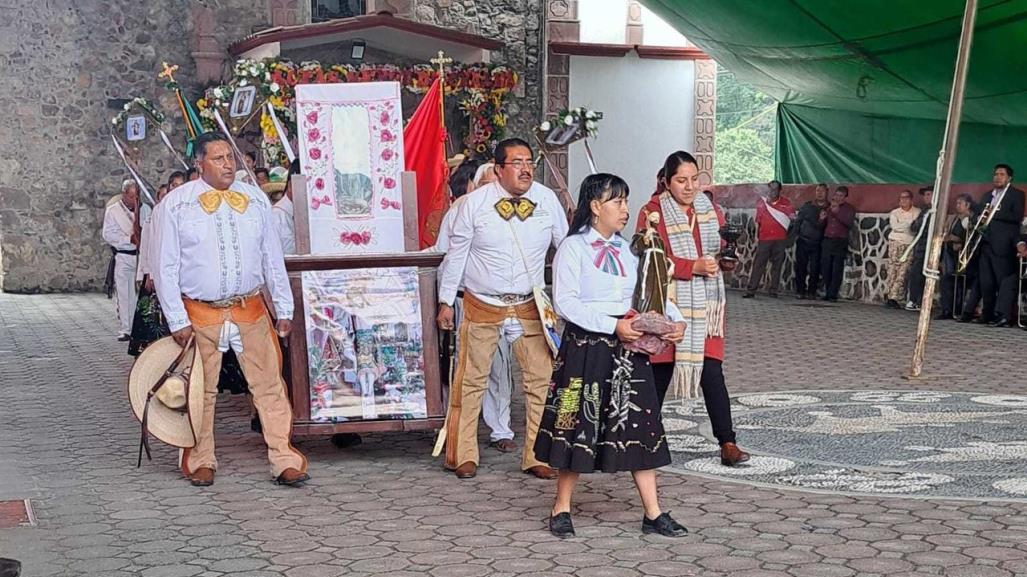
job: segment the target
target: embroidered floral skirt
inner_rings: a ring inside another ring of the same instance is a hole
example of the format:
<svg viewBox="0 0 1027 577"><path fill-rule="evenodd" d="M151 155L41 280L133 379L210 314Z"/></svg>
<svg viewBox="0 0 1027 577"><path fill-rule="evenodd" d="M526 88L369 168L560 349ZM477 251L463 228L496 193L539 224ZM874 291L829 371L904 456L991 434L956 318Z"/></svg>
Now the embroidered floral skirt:
<svg viewBox="0 0 1027 577"><path fill-rule="evenodd" d="M152 290L147 290L144 285L140 290L133 321L128 350L128 355L137 356L151 343L170 334L170 332L164 319L160 305L156 295Z"/></svg>
<svg viewBox="0 0 1027 577"><path fill-rule="evenodd" d="M625 351L615 336L590 332L569 323L565 330L534 449L536 458L555 468L583 473L646 470L665 466L671 462L649 359L647 355Z"/></svg>

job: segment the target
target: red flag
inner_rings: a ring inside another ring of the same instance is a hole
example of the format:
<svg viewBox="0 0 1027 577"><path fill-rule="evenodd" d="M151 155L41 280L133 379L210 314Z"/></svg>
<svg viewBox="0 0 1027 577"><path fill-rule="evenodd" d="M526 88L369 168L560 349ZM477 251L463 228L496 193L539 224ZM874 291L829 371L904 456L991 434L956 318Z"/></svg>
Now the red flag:
<svg viewBox="0 0 1027 577"><path fill-rule="evenodd" d="M434 245L438 232L439 224L448 204L448 167L446 162L445 143L446 134L441 111L441 91L440 82L437 78L423 99L404 130L404 153L406 171L416 171L417 206L418 212L420 245L422 249Z"/></svg>

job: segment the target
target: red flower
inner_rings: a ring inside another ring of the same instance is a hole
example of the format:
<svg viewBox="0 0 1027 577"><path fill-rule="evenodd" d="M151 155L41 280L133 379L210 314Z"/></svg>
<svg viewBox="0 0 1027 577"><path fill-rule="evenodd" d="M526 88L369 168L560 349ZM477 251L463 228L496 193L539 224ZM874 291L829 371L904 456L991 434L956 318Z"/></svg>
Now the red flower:
<svg viewBox="0 0 1027 577"><path fill-rule="evenodd" d="M319 129L315 128L308 131L308 140L315 141L319 139L321 135Z"/></svg>
<svg viewBox="0 0 1027 577"><path fill-rule="evenodd" d="M395 138L392 132L388 129L384 129L381 133L381 140L384 142L392 142Z"/></svg>
<svg viewBox="0 0 1027 577"><path fill-rule="evenodd" d="M364 232L360 234L360 239L361 237L362 243L360 244L369 244L369 243L371 239L371 233L368 231L364 231Z"/></svg>
<svg viewBox="0 0 1027 577"><path fill-rule="evenodd" d="M323 190L324 188L325 183L323 178L320 177L316 179L314 183L315 187L319 190Z"/></svg>
<svg viewBox="0 0 1027 577"><path fill-rule="evenodd" d="M340 243L349 245L352 241L349 233L345 231L343 231L340 235Z"/></svg>
<svg viewBox="0 0 1027 577"><path fill-rule="evenodd" d="M312 124L316 124L318 120L318 115L317 111L310 111L306 116L307 123L308 122Z"/></svg>
<svg viewBox="0 0 1027 577"><path fill-rule="evenodd" d="M396 185L396 181L392 178L391 177L387 177L384 181L384 187L389 190L394 189Z"/></svg>
<svg viewBox="0 0 1027 577"><path fill-rule="evenodd" d="M322 154L320 149L318 148L313 148L308 151L308 153L309 157L314 160L316 160L320 159Z"/></svg>
<svg viewBox="0 0 1027 577"><path fill-rule="evenodd" d="M388 161L392 159L394 155L394 153L392 149L391 148L387 148L382 151L381 156L384 161Z"/></svg>
<svg viewBox="0 0 1027 577"><path fill-rule="evenodd" d="M380 121L382 124L386 124L389 122L390 118L388 111L383 111L380 116Z"/></svg>

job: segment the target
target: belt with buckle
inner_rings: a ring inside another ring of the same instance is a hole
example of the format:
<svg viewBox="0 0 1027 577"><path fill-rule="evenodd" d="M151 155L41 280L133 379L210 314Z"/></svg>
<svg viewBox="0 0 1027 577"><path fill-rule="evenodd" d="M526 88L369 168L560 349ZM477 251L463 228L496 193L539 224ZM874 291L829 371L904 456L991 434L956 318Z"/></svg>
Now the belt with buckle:
<svg viewBox="0 0 1027 577"><path fill-rule="evenodd" d="M507 305L513 305L522 303L532 299L534 295L532 293L524 294L487 294L482 296L498 300Z"/></svg>
<svg viewBox="0 0 1027 577"><path fill-rule="evenodd" d="M262 290L262 287L258 287L245 295L238 295L215 301L206 301L196 299L197 301L213 308L230 308L243 303L243 302L260 294Z"/></svg>

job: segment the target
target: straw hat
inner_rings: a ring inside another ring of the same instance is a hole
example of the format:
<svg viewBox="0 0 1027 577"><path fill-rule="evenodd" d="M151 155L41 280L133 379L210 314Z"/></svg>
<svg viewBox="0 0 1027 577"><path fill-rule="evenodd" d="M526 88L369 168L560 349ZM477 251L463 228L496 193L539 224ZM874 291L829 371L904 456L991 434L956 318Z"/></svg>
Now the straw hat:
<svg viewBox="0 0 1027 577"><path fill-rule="evenodd" d="M259 187L269 196L273 197L282 193L286 189L287 185L288 170L283 167L274 167L269 172L269 181Z"/></svg>
<svg viewBox="0 0 1027 577"><path fill-rule="evenodd" d="M447 164L448 168L453 169L457 167L461 164L466 160L466 156L461 153L455 155L447 160Z"/></svg>
<svg viewBox="0 0 1027 577"><path fill-rule="evenodd" d="M181 448L192 448L196 442L196 434L200 429L203 412L204 382L202 363L194 345L184 356L179 364L150 401L147 419L147 430L156 438L170 445ZM147 395L178 358L184 350L169 336L153 342L138 357L131 370L129 380L129 396L136 419L142 421L147 403Z"/></svg>

